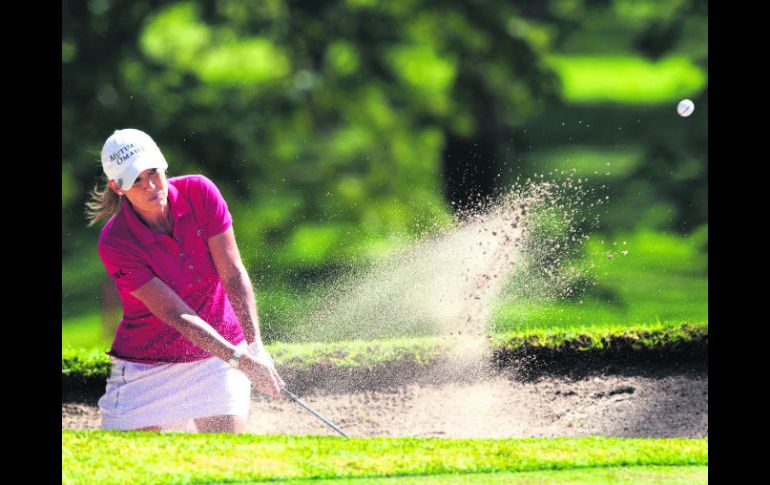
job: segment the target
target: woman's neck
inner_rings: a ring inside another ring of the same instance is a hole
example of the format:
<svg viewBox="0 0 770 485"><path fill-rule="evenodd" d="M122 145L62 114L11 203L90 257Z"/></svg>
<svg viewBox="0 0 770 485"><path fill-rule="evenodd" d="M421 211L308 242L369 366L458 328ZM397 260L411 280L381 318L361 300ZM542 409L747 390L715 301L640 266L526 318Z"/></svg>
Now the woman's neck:
<svg viewBox="0 0 770 485"><path fill-rule="evenodd" d="M166 205L163 209L161 214L153 215L142 214L137 211L135 211L142 222L147 226L154 231L170 235L173 231L173 219L171 215L170 205Z"/></svg>

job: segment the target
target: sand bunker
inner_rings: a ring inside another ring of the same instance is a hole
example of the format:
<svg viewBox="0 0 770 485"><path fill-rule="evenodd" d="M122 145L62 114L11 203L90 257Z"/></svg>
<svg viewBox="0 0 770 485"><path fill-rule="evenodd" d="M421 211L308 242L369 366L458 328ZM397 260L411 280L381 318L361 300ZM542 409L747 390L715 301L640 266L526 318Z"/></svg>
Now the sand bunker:
<svg viewBox="0 0 770 485"><path fill-rule="evenodd" d="M348 434L355 437L394 436L469 438L559 437L592 435L634 437L703 437L708 435L708 377L705 371L687 375L593 376L578 380L552 377L540 379L536 382L519 382L501 375L476 382L448 382L437 384L411 383L335 394L316 389L299 397ZM335 433L298 405L288 400L280 400L254 395L247 431L256 434L331 435ZM70 429L98 429L99 417L95 402L62 403L62 427Z"/></svg>

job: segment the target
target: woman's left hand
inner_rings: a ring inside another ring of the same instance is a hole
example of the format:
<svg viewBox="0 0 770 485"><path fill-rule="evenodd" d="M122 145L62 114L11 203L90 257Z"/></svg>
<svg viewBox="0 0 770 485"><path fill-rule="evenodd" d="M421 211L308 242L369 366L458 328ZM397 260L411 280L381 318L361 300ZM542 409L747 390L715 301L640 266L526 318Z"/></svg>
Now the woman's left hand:
<svg viewBox="0 0 770 485"><path fill-rule="evenodd" d="M262 363L271 369L271 372L278 382L281 388L286 387L284 382L277 372L274 361L269 353L265 348L261 341L255 341L248 345L248 349L249 353Z"/></svg>

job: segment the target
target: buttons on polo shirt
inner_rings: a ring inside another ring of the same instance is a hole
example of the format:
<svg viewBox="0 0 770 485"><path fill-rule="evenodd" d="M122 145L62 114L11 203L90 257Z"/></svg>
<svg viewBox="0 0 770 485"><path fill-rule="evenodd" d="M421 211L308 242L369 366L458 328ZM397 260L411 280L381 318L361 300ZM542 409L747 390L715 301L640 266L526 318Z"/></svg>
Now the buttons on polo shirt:
<svg viewBox="0 0 770 485"><path fill-rule="evenodd" d="M184 253L183 252L179 252L179 257L183 257L184 255Z"/></svg>
<svg viewBox="0 0 770 485"><path fill-rule="evenodd" d="M202 235L202 230L200 229L197 230L197 235L200 236Z"/></svg>
<svg viewBox="0 0 770 485"><path fill-rule="evenodd" d="M194 268L194 267L191 263L188 267L189 270L193 270Z"/></svg>

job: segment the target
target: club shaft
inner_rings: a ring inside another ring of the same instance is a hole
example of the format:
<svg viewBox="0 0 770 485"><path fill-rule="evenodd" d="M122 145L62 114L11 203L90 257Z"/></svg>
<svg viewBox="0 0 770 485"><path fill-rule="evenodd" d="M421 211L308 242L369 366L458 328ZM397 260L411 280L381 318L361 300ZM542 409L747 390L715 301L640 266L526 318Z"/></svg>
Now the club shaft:
<svg viewBox="0 0 770 485"><path fill-rule="evenodd" d="M283 392L285 393L294 401L299 404L329 427L331 428L344 437L349 438L349 436L336 426L318 413L308 405L302 401L302 400L286 389L284 387Z"/></svg>

